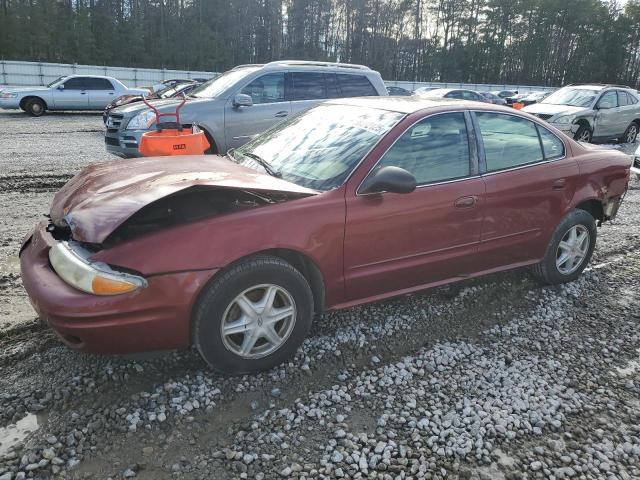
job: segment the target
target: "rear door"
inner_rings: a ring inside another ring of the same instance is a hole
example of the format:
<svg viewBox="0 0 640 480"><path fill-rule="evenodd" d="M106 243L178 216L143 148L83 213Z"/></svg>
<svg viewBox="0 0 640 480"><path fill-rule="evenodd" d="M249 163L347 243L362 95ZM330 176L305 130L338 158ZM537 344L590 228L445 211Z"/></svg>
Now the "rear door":
<svg viewBox="0 0 640 480"><path fill-rule="evenodd" d="M292 113L294 114L307 109L326 99L339 97L338 93L335 76L324 72L308 71L290 71L288 79L288 90Z"/></svg>
<svg viewBox="0 0 640 480"><path fill-rule="evenodd" d="M116 91L112 82L104 78L96 78L88 77L85 82L88 91L89 101L89 109L103 110L116 96Z"/></svg>
<svg viewBox="0 0 640 480"><path fill-rule="evenodd" d="M633 106L633 100L630 95L626 92L618 89L617 94L621 120L620 124L621 132L621 137L634 119L638 118L636 114L638 110L637 106Z"/></svg>
<svg viewBox="0 0 640 480"><path fill-rule="evenodd" d="M234 94L229 99L225 107L225 138L228 148L238 148L248 141L289 116L291 109L290 102L285 99L285 72L263 74L251 81L237 92L248 95L252 98L253 106L239 107L234 105Z"/></svg>
<svg viewBox="0 0 640 480"><path fill-rule="evenodd" d="M482 174L486 187L485 214L479 249L482 270L486 270L529 262L542 258L551 235L570 204L575 191L579 172L577 164L572 158L566 156L565 146L561 139L541 125L519 116L506 113L476 111L473 115L476 128L480 133L480 161Z"/></svg>
<svg viewBox="0 0 640 480"><path fill-rule="evenodd" d="M474 144L469 140L466 115L463 111L432 115L407 126L406 131L389 147L369 174L385 166L395 166L403 168L415 176L418 186L411 194L386 193L365 195L356 193L363 176L350 179L346 195L347 212L344 250L346 293L349 301L382 295L386 292L407 290L447 279L461 276L474 271L482 221L482 198L484 194L484 182L478 175Z"/></svg>
<svg viewBox="0 0 640 480"><path fill-rule="evenodd" d="M89 99L85 81L85 77L72 77L64 82L62 91L61 89L53 89L54 109L79 110L87 110L89 107Z"/></svg>

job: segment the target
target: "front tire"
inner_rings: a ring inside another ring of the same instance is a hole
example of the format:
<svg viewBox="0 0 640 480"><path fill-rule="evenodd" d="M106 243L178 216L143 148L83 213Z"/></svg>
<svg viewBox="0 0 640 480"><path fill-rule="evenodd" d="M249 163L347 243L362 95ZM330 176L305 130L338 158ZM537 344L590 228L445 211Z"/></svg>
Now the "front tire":
<svg viewBox="0 0 640 480"><path fill-rule="evenodd" d="M27 114L34 117L39 117L45 114L46 108L44 101L38 98L32 98L26 102L24 109Z"/></svg>
<svg viewBox="0 0 640 480"><path fill-rule="evenodd" d="M588 264L596 244L597 232L595 221L592 215L584 210L574 209L563 218L557 227L546 250L545 256L541 262L533 267L533 274L540 282L551 285L571 282L579 277Z"/></svg>
<svg viewBox="0 0 640 480"><path fill-rule="evenodd" d="M292 357L307 335L313 318L313 296L308 283L302 274L291 265L280 258L269 256L258 256L243 261L233 266L207 286L194 309L193 328L193 341L204 360L214 369L231 374L251 373L269 369Z"/></svg>
<svg viewBox="0 0 640 480"><path fill-rule="evenodd" d="M587 143L590 143L592 139L592 132L590 128L586 125L580 125L579 129L577 131L574 136L574 140Z"/></svg>

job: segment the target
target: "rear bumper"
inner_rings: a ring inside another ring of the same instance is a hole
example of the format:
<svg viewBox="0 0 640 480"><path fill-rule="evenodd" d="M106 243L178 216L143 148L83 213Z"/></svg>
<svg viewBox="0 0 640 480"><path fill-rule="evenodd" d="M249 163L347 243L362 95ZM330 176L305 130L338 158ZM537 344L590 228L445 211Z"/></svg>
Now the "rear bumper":
<svg viewBox="0 0 640 480"><path fill-rule="evenodd" d="M49 265L48 250L56 241L46 230L46 221L37 225L31 237L25 242L20 255L22 280L30 300L41 320L45 321L69 347L77 350L96 353L132 353L136 352L187 348L190 344L190 320L192 307L201 289L215 272L211 270L160 275L148 277L148 287L128 294L109 296L96 296L79 291L62 281Z"/></svg>

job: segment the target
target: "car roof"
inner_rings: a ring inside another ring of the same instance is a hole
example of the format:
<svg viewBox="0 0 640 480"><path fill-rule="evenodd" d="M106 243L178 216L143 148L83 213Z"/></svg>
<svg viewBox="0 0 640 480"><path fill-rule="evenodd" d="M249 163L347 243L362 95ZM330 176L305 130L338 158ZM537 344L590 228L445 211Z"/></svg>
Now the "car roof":
<svg viewBox="0 0 640 480"><path fill-rule="evenodd" d="M512 109L486 103L482 103L457 99L419 97L415 96L407 97L382 97L360 97L329 100L324 104L358 106L386 110L405 114L409 114L426 109L433 109L445 107L455 108L484 109L493 109L512 112Z"/></svg>
<svg viewBox="0 0 640 480"><path fill-rule="evenodd" d="M74 75L69 75L63 78L74 78L78 77L87 78L95 78L110 79L115 79L115 77L100 75L90 75L76 74L72 74Z"/></svg>

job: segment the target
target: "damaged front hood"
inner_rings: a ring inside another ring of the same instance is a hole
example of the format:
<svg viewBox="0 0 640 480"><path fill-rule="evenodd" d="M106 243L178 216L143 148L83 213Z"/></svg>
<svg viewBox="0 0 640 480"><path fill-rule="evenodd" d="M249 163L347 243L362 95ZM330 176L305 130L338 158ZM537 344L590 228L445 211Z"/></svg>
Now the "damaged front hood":
<svg viewBox="0 0 640 480"><path fill-rule="evenodd" d="M300 197L314 195L318 192L240 165L219 156L169 156L118 160L94 165L85 169L75 176L55 195L50 214L52 221L56 226L70 226L74 240L91 243L102 243L107 236L130 217L148 204L191 187L209 187L221 189L233 189L259 193L274 193Z"/></svg>

